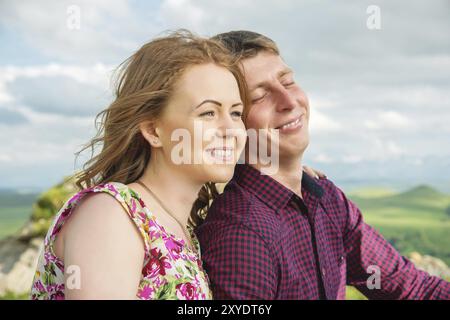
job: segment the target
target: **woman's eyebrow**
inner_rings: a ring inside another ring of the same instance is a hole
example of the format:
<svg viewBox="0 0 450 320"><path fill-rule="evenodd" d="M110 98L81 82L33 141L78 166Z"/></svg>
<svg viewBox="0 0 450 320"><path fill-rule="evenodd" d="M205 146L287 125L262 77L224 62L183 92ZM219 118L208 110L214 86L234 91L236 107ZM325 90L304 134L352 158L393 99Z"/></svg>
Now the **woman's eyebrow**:
<svg viewBox="0 0 450 320"><path fill-rule="evenodd" d="M223 104L215 100L209 99L205 99L207 100L204 100L198 105L193 109L196 109L202 105L206 103L212 103L217 105L221 107L222 105ZM239 105L243 105L243 103L241 102L236 102L238 103L234 103L231 107L234 107Z"/></svg>
<svg viewBox="0 0 450 320"><path fill-rule="evenodd" d="M196 109L202 105L206 103L211 103L215 104L219 106L221 106L223 105L219 102L215 100L209 99L205 99L207 100L204 100L198 105L193 109Z"/></svg>

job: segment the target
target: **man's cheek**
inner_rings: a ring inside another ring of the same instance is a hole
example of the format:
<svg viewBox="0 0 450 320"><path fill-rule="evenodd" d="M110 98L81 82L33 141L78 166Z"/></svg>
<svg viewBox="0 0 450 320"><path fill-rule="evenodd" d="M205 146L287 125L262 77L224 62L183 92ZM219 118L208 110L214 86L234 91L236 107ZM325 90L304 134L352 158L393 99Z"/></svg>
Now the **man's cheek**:
<svg viewBox="0 0 450 320"><path fill-rule="evenodd" d="M254 107L252 107L252 109L247 116L245 125L247 129L251 128L255 128L256 129L260 127L259 125L259 121L260 121L258 113L256 112Z"/></svg>

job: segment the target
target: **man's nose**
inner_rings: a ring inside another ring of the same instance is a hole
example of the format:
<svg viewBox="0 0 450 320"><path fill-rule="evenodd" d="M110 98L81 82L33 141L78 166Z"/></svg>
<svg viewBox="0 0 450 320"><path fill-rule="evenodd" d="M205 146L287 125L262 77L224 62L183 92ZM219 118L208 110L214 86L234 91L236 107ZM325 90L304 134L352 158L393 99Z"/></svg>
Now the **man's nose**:
<svg viewBox="0 0 450 320"><path fill-rule="evenodd" d="M281 112L293 109L296 105L296 101L294 98L286 88L280 84L276 89L275 100L277 111Z"/></svg>

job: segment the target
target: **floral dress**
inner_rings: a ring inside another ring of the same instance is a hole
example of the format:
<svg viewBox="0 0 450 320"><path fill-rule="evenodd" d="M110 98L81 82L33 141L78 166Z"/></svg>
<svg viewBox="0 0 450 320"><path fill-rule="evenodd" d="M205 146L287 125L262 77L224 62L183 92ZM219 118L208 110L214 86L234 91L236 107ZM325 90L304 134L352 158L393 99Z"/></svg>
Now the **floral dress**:
<svg viewBox="0 0 450 320"><path fill-rule="evenodd" d="M39 259L31 291L31 299L64 299L64 262L54 254L54 244L56 236L79 202L86 194L94 192L104 192L111 195L120 203L137 227L144 241L145 255L140 281L136 294L138 299L146 300L153 299L212 299L208 278L202 267L199 243L191 229L192 240L197 252L193 251L183 240L167 232L162 225L158 224L155 217L145 205L138 193L121 183L113 182L102 184L82 190L65 203L56 216L44 240L44 246Z"/></svg>

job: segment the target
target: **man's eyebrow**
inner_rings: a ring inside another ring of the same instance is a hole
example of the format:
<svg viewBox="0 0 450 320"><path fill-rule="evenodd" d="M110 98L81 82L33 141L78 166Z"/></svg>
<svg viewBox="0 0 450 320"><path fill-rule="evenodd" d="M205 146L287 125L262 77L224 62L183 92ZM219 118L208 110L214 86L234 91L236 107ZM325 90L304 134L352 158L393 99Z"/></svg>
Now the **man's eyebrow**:
<svg viewBox="0 0 450 320"><path fill-rule="evenodd" d="M287 74L293 73L293 70L289 68L286 68L278 72L277 77L280 78Z"/></svg>
<svg viewBox="0 0 450 320"><path fill-rule="evenodd" d="M206 103L212 103L217 105L221 107L222 105L221 103L215 100L209 99L207 99L203 101L193 109L196 109L202 105ZM240 105L242 105L242 102L238 102L236 103L235 103L231 106L234 107Z"/></svg>
<svg viewBox="0 0 450 320"><path fill-rule="evenodd" d="M277 73L277 77L278 79L288 74L293 73L293 70L287 67L281 70ZM268 81L264 80L248 90L251 91L255 90L259 88L264 88L267 86L266 82Z"/></svg>

